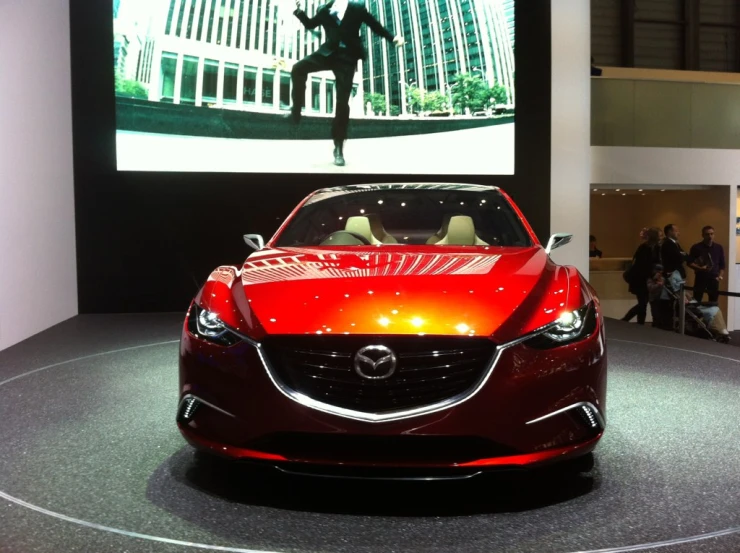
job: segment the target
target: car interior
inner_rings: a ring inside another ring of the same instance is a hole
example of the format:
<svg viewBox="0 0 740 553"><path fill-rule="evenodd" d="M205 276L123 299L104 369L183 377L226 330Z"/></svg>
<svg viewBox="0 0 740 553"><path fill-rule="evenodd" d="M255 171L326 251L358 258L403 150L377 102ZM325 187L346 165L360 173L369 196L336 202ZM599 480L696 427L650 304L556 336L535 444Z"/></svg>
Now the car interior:
<svg viewBox="0 0 740 553"><path fill-rule="evenodd" d="M365 216L352 216L347 219L344 229L334 232L321 242L321 246L332 245L358 245L399 244L398 240L385 229L379 215L375 214L369 214ZM454 214L448 214L444 218L440 229L426 240L427 245L481 246L490 245L477 236L473 220L470 216Z"/></svg>
<svg viewBox="0 0 740 553"><path fill-rule="evenodd" d="M458 246L527 247L533 244L519 217L504 198L494 193L486 195L446 190L420 194L415 190L361 192L330 197L303 206L282 232L275 245L288 247L335 246Z"/></svg>

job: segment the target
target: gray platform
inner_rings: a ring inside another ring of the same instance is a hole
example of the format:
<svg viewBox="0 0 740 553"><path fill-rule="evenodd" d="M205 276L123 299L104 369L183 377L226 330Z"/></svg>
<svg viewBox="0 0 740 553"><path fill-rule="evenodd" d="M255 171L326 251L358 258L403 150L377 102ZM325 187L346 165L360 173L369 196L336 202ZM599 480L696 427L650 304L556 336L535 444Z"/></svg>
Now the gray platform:
<svg viewBox="0 0 740 553"><path fill-rule="evenodd" d="M364 484L274 477L197 461L173 424L177 395L177 350L182 314L79 316L0 354L0 551L18 553L45 552L178 552L191 551L432 552L541 553L654 551L673 552L740 552L740 428L736 415L740 397L740 349L609 320L608 429L596 451L596 466L590 475L567 480L499 478L476 482Z"/></svg>

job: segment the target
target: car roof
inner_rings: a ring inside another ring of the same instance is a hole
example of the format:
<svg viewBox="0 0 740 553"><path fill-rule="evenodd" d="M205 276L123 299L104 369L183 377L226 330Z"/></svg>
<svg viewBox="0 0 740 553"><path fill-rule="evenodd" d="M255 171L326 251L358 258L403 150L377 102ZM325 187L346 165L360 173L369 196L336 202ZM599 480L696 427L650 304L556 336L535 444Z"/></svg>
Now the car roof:
<svg viewBox="0 0 740 553"><path fill-rule="evenodd" d="M440 190L466 190L475 191L498 190L496 186L461 183L420 182L402 182L400 183L373 183L330 187L317 190L317 193L346 191L347 192L354 192L362 190L378 190L401 189L417 189Z"/></svg>
<svg viewBox="0 0 740 553"><path fill-rule="evenodd" d="M387 190L427 190L468 191L479 192L500 190L495 186L459 183L416 182L407 183L377 183L339 186L320 189L313 193L308 203L312 203L329 197L333 197L361 192Z"/></svg>

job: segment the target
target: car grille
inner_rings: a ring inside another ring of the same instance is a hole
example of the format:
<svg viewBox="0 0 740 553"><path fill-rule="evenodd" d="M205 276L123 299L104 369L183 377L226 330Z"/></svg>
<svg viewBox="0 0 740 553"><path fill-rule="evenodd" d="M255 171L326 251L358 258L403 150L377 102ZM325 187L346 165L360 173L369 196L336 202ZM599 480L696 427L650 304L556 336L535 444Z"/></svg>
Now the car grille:
<svg viewBox="0 0 740 553"><path fill-rule="evenodd" d="M263 346L275 374L286 386L311 398L331 405L363 412L379 414L427 406L464 393L480 381L489 365L495 350L495 344L486 338L421 336L271 336L264 339ZM391 349L397 357L397 369L388 379L370 380L359 375L354 369L354 354L367 345L383 345Z"/></svg>

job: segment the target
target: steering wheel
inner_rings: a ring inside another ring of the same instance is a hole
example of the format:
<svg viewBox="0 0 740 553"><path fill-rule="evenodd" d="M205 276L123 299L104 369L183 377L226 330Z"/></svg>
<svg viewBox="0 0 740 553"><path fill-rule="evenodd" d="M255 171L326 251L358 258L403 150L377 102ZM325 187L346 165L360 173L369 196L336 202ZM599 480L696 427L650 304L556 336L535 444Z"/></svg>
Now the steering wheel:
<svg viewBox="0 0 740 553"><path fill-rule="evenodd" d="M332 233L325 239L320 243L323 245L330 241L331 239L337 235L349 235L361 242L364 245L372 245L372 243L364 236L358 233L350 231L343 230L339 230Z"/></svg>

